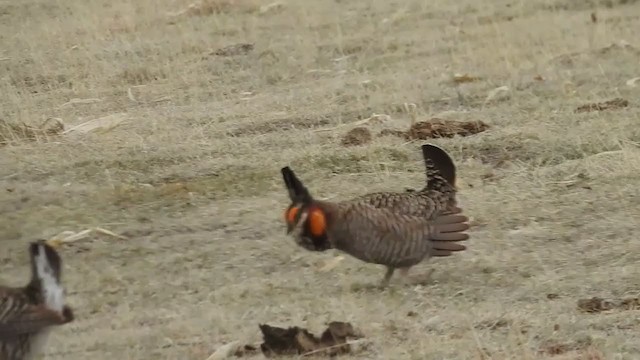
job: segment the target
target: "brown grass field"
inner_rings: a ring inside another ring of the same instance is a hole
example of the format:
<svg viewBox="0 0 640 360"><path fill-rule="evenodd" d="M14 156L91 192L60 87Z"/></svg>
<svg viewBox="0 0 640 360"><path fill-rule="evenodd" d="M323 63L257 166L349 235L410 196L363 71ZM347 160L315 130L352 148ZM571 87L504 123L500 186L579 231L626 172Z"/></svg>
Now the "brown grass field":
<svg viewBox="0 0 640 360"><path fill-rule="evenodd" d="M28 279L27 241L100 226L128 238L124 240L94 232L88 238L60 247L69 304L75 309L76 321L55 331L46 350L46 359L203 359L228 342L261 343L259 324L306 327L318 333L328 321L350 321L366 336L346 359L640 359L639 311L623 307L595 313L580 311L576 302L596 296L616 300L640 294L640 82L629 81L640 76L639 3L631 0L353 1L340 0L288 1L269 7L270 1L209 1L187 10L189 2L175 0L91 1L4 0L0 4L0 284L21 285ZM423 187L425 174L419 146L428 142L444 147L457 163L461 205L473 220L467 252L427 261L411 271L416 275L435 268L431 284L403 286L396 276L386 291L369 288L381 280L384 268L347 257L331 271L318 270L340 252L310 253L296 246L286 235L281 213L289 203L279 169L289 164L318 198L341 199L373 191ZM472 136L418 140L376 135L383 129L406 129L412 122L436 118L462 121L481 120L491 128ZM109 115L126 120L107 132L46 133L38 129L47 118L59 118L66 128ZM344 147L340 140L345 133L374 114L388 115L385 121L364 123L375 134L369 144ZM573 111L581 105L624 98L629 106L588 112ZM216 50L241 42L255 45L231 55ZM467 74L476 81L455 83L454 74ZM488 100L489 92L504 85L509 89Z"/></svg>

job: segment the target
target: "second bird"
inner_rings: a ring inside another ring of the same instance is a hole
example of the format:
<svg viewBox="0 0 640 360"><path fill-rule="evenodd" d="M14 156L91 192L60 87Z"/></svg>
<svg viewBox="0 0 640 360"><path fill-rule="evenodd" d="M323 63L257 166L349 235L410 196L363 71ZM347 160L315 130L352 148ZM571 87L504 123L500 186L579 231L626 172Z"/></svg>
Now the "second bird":
<svg viewBox="0 0 640 360"><path fill-rule="evenodd" d="M31 270L31 280L25 287L14 287L0 286L0 360L29 360L37 356L44 350L49 334L55 327L69 323L75 319L70 307L64 304L64 290L61 284L61 258L55 249L40 240L29 245L29 250Z"/></svg>

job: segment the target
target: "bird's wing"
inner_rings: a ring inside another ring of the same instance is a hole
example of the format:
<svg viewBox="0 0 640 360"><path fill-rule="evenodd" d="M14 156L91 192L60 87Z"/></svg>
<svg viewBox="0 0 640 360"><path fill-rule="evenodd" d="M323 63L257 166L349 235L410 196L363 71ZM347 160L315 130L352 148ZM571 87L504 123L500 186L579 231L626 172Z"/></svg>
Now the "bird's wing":
<svg viewBox="0 0 640 360"><path fill-rule="evenodd" d="M6 338L34 332L48 326L64 324L68 321L64 315L40 305L29 304L25 297L16 292L0 290L0 338Z"/></svg>
<svg viewBox="0 0 640 360"><path fill-rule="evenodd" d="M433 220L409 216L386 209L377 208L367 204L352 204L344 203L334 208L334 214L331 218L336 219L329 225L328 232L330 239L335 247L365 261L391 265L406 262L419 261L428 251L431 256L448 256L454 252L465 250L466 246L456 243L468 239L469 235L463 232L468 229L467 217L459 213L447 215L442 215Z"/></svg>

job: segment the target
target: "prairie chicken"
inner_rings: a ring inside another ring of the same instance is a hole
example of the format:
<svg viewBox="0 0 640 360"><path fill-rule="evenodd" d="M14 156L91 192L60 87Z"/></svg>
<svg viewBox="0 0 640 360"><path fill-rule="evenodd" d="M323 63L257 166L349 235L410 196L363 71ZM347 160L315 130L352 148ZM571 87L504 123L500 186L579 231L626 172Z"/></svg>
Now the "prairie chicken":
<svg viewBox="0 0 640 360"><path fill-rule="evenodd" d="M396 268L400 269L405 276L409 268L432 256L449 256L456 252L462 251L467 248L458 242L469 239L469 235L463 232L469 228L466 216L459 214L462 210L453 206L449 214L440 214L431 219L421 216L410 215L382 207L378 207L357 199L337 202L315 200L289 167L283 167L281 171L291 202L285 213L287 228L287 234L293 237L298 245L310 251L324 251L335 248L365 262L385 265L387 270L381 283L382 288L387 285Z"/></svg>
<svg viewBox="0 0 640 360"><path fill-rule="evenodd" d="M408 189L404 192L381 192L365 194L352 200L356 202L361 201L372 205L378 208L386 208L409 215L432 219L445 212L450 213L457 205L456 195L457 191L455 186L456 176L455 166L449 155L441 148L432 144L426 144L421 147L426 171L426 186L420 190Z"/></svg>
<svg viewBox="0 0 640 360"><path fill-rule="evenodd" d="M71 308L64 304L64 290L60 283L61 277L61 259L58 252L41 240L29 245L31 269L31 280L25 287L12 287L0 286L0 360L23 360L32 359L43 351L52 326L61 325L71 322L74 318Z"/></svg>

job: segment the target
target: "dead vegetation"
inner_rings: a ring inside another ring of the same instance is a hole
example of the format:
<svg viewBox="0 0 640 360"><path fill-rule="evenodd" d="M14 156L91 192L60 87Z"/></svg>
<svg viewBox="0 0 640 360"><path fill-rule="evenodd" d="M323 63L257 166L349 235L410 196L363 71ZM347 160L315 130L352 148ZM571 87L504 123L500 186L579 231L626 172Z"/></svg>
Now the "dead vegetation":
<svg viewBox="0 0 640 360"><path fill-rule="evenodd" d="M475 82L483 79L480 77L474 76L467 74L455 74L453 78L454 82L459 84Z"/></svg>
<svg viewBox="0 0 640 360"><path fill-rule="evenodd" d="M598 111L613 110L623 108L629 106L629 101L625 99L619 98L614 99L603 102L597 103L593 103L582 105L575 109L575 113Z"/></svg>
<svg viewBox="0 0 640 360"><path fill-rule="evenodd" d="M449 120L443 120L435 118L428 121L419 122L412 125L406 134L406 138L413 140L425 140L437 138L450 138L456 136L464 137L480 133L485 131L490 127L482 121L474 121L464 122Z"/></svg>
<svg viewBox="0 0 640 360"><path fill-rule="evenodd" d="M234 44L226 46L217 50L213 52L214 55L221 56L233 56L244 55L248 53L254 49L254 44L242 43L238 44Z"/></svg>
<svg viewBox="0 0 640 360"><path fill-rule="evenodd" d="M578 300L577 304L578 310L589 313L597 313L612 310L636 310L640 309L640 298L636 297L623 298L619 299L606 299L598 297L593 297L591 298Z"/></svg>
<svg viewBox="0 0 640 360"><path fill-rule="evenodd" d="M538 354L550 356L557 360L558 359L594 360L604 360L605 358L602 352L592 345L592 338L584 338L573 342L559 342L555 340L549 340L539 349Z"/></svg>
<svg viewBox="0 0 640 360"><path fill-rule="evenodd" d="M58 244L65 259L64 277L70 304L79 310L76 323L50 337L47 359L205 359L215 352L220 356L264 357L260 344L258 324L299 324L299 329L324 329L326 319L347 319L367 333L365 348L352 341L344 359L604 359L639 358L637 304L632 295L640 289L638 189L640 169L639 84L636 4L631 1L446 2L330 1L299 2L239 0L46 1L26 0L0 2L0 31L4 34L0 54L0 284L22 283L24 244L37 237ZM415 270L418 274L434 268L432 283L377 291L352 284L369 284L381 269L332 252L311 254L293 246L282 225L286 194L277 169L291 164L322 198L344 198L370 192L424 187L424 166L419 149L424 141L444 147L456 162L460 202L474 222L468 253L455 261L435 259ZM322 358L346 344L323 346L322 335L305 332L295 351Z"/></svg>
<svg viewBox="0 0 640 360"><path fill-rule="evenodd" d="M318 337L306 329L298 327L281 328L263 324L259 325L264 341L260 346L260 348L266 357L276 357L290 355L297 355L332 356L348 354L352 351L348 339L360 339L363 335L353 327L351 323L332 321L319 337Z"/></svg>
<svg viewBox="0 0 640 360"><path fill-rule="evenodd" d="M412 124L407 131L392 129L385 129L380 132L380 136L388 136L388 135L400 137L409 140L425 140L441 138L451 138L455 136L465 137L477 134L485 131L489 129L488 125L482 121L464 121L446 120L435 118L425 121L420 121Z"/></svg>
<svg viewBox="0 0 640 360"><path fill-rule="evenodd" d="M64 129L64 124L56 119L51 118L38 126L34 126L23 123L15 123L0 119L0 146L8 144L12 142L18 142L26 140L31 141L46 141L50 138L60 134Z"/></svg>
<svg viewBox="0 0 640 360"><path fill-rule="evenodd" d="M216 14L233 14L239 11L246 12L253 12L258 9L257 2L249 0L201 0L190 3L181 9L176 11L167 12L169 19L173 20L177 18L187 18L193 16L208 16Z"/></svg>

